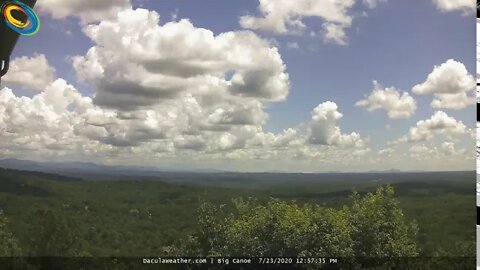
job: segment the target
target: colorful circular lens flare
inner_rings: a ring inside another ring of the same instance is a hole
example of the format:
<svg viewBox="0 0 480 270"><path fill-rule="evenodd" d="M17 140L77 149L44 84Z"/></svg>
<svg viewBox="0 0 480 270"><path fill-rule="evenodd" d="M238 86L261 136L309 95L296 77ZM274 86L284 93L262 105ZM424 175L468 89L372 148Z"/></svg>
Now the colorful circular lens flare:
<svg viewBox="0 0 480 270"><path fill-rule="evenodd" d="M4 13L4 17L14 26L18 28L25 28L27 23L29 22L28 20L25 22L20 21L22 20L18 20L13 16L12 11L17 11L21 13L26 17L27 17L27 15L20 7L16 6L8 6L7 8L6 6Z"/></svg>
<svg viewBox="0 0 480 270"><path fill-rule="evenodd" d="M6 1L0 8L1 13L3 14L6 25L19 34L29 36L33 35L37 33L40 27L40 22L36 14L31 7L21 2L17 1ZM26 18L26 20L22 20L18 19L19 13L21 16Z"/></svg>

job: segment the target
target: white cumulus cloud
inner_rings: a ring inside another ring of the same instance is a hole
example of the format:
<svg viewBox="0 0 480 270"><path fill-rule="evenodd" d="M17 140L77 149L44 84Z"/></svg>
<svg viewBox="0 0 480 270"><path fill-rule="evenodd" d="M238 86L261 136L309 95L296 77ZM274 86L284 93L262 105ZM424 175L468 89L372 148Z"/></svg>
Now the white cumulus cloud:
<svg viewBox="0 0 480 270"><path fill-rule="evenodd" d="M406 92L400 93L396 88L392 87L383 88L377 81L373 81L374 88L370 95L364 99L357 102L355 106L361 107L365 107L368 111L372 112L381 109L386 111L389 118L394 119L401 119L410 118L415 112L417 108L417 103L413 97L412 97Z"/></svg>
<svg viewBox="0 0 480 270"><path fill-rule="evenodd" d="M306 123L277 133L262 130L269 116L265 110L267 104L285 100L289 92L290 84L285 64L274 44L250 31L239 31L216 34L209 30L195 27L188 19L159 25L159 13L142 9L126 9L113 18L82 26L93 45L86 53L72 58L72 64L79 79L91 84L95 92L93 96L85 96L63 79L55 79L54 75L42 76L49 79L35 86L40 92L31 97L19 97L10 87L0 90L0 148L4 156L20 158L53 158L121 163L155 162L202 163L216 162L224 164L229 160L236 160L235 164L252 162L249 168L261 165L260 160L267 160L273 165L276 161L289 160L304 153L305 160L314 158L318 161L333 162L337 166L343 162L352 162L370 151L357 133L342 134L339 128L327 121L328 137L326 144L311 144L308 139L310 134ZM54 70L41 55L45 70ZM356 147L353 155L348 155L348 146ZM317 118L314 132L322 128ZM21 75L17 81L23 81L30 75Z"/></svg>
<svg viewBox="0 0 480 270"><path fill-rule="evenodd" d="M289 91L289 80L286 68L277 49L269 42L248 31L228 32L215 36L210 30L194 27L191 22L185 19L159 26L159 13L142 9L121 11L115 20L105 20L98 24L86 27L85 32L95 44L85 56L73 57L73 63L79 78L90 81L97 86L97 94L94 101L98 104L119 109L130 110L152 106L190 93L204 108L217 109L219 103L228 106L235 104L285 100ZM258 105L249 107L256 110Z"/></svg>
<svg viewBox="0 0 480 270"><path fill-rule="evenodd" d="M365 142L358 133L343 134L337 124L337 123L343 116L338 110L336 103L328 101L318 105L312 112L312 119L310 125L310 132L309 141L311 144L328 145L350 146L361 147L365 146Z"/></svg>
<svg viewBox="0 0 480 270"><path fill-rule="evenodd" d="M349 12L356 1L350 0L341 1L319 0L278 1L276 1L278 0L260 0L258 8L262 16L257 17L252 15L240 16L240 25L245 28L257 30L269 31L276 33L297 33L301 32L307 27L302 19L309 17L321 18L325 23L324 27L326 39L341 44L345 43L345 37L344 28L349 27L352 22L352 17Z"/></svg>
<svg viewBox="0 0 480 270"><path fill-rule="evenodd" d="M408 134L400 138L397 142L413 142L424 141L432 139L437 134L446 136L446 137L464 134L467 132L467 128L463 122L459 121L452 117L448 116L445 112L441 111L436 111L430 119L422 120L417 122L416 126L410 128Z"/></svg>
<svg viewBox="0 0 480 270"><path fill-rule="evenodd" d="M288 42L287 44L287 48L290 49L299 49L300 47L298 43L296 42Z"/></svg>
<svg viewBox="0 0 480 270"><path fill-rule="evenodd" d="M433 95L434 99L431 104L432 107L438 109L443 108L460 110L475 103L475 95L474 91L475 87L475 81L473 77L467 70L463 63L450 59L439 66L435 66L432 72L427 77L426 81L413 87L412 92L418 95Z"/></svg>
<svg viewBox="0 0 480 270"><path fill-rule="evenodd" d="M476 1L474 0L433 0L434 3L439 10L443 12L458 11L463 11L465 15L466 14L471 14L475 12L476 8Z"/></svg>
<svg viewBox="0 0 480 270"><path fill-rule="evenodd" d="M43 91L45 87L55 80L55 69L49 65L48 61L44 54L36 54L30 58L25 56L16 58L11 61L10 66L9 72L2 79L3 83L20 85L27 88L37 91Z"/></svg>
<svg viewBox="0 0 480 270"><path fill-rule="evenodd" d="M66 1L62 0L42 0L37 2L37 6L40 11L51 15L55 19L62 19L71 16L78 17L84 23L99 21L110 18L115 17L118 12L131 6L130 0L104 0L100 1L96 0L70 0Z"/></svg>
<svg viewBox="0 0 480 270"><path fill-rule="evenodd" d="M343 26L337 24L331 23L325 23L321 26L323 27L324 35L324 41L328 43L332 43L340 45L346 45L347 43L347 39L348 39Z"/></svg>
<svg viewBox="0 0 480 270"><path fill-rule="evenodd" d="M386 0L363 0L363 4L370 8L374 8L377 7L378 4L382 3L386 3L388 1Z"/></svg>

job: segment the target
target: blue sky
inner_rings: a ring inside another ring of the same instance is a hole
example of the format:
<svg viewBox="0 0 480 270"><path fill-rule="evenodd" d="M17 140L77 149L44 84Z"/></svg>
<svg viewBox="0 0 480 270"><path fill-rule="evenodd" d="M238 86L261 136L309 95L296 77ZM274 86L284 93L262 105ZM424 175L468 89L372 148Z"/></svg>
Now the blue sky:
<svg viewBox="0 0 480 270"><path fill-rule="evenodd" d="M424 83L433 69L451 59L463 64L469 74L475 74L475 23L474 14L467 6L445 9L434 1L392 1L380 2L373 8L369 8L359 0L348 8L346 14L353 20L349 26L333 21L344 30L347 37L345 44L327 41L322 33L323 25L329 20L324 17L303 15L299 10L295 15L304 25L301 32L283 33L252 27L247 29L239 23L240 16L263 17L258 0L238 1L207 0L203 1L133 1L133 9L142 8L160 13L160 25L185 18L189 20L195 28L205 28L217 35L231 31L253 31L255 35L277 47L289 79L288 97L284 100L262 100L261 104L269 119L260 125L265 133L280 134L288 128L297 128L311 137L309 127L313 109L325 102L330 101L335 103L343 117L334 123L345 134L358 133L367 143L363 147L370 152L368 158L372 160L368 166L359 162L334 169L347 170L353 167L357 170L376 168L374 160L378 151L389 148L389 144L406 134L419 121L429 119L437 111L441 110L470 129L474 128L474 104L458 109L431 107L433 95L417 95L411 91L415 85ZM94 98L98 91L98 85L90 80L81 80L72 64L72 57L85 55L90 48L96 46L96 41L86 35L82 29L99 21L86 21L71 8L71 14L61 14L52 7L40 4L38 8L42 25L40 32L34 37L22 37L11 59L25 56L44 55L51 67L55 68L55 77L63 79L74 87L82 96ZM389 118L383 109L370 112L363 107L354 105L372 92L374 79L383 87L394 87L399 93L406 92L417 102L417 108L412 116L398 119ZM465 169L473 164L473 137L466 132L454 138L447 134L448 139L436 138L415 142L425 148L441 147L442 142L451 141L456 143L456 148L465 150L460 155L464 161L453 164L450 169ZM40 93L27 85L23 85L13 78L5 83L18 97L24 95L31 98ZM262 170L248 164L251 157L246 161L230 162L231 169L246 170ZM293 165L289 170L309 171L316 167L315 161L310 160L302 165ZM216 156L211 163L198 166L226 166ZM404 155L414 144L403 144L398 146ZM70 159L80 159L80 155L66 154ZM416 169L408 162L401 169ZM440 169L441 159L431 169ZM395 166L399 161L393 162L379 166ZM331 149L332 143L327 140L324 144ZM126 162L111 158L111 162ZM303 145L309 149L316 146ZM290 48L295 43L299 48ZM357 147L350 152L360 151ZM203 152L194 155L208 155ZM55 0L47 0L51 5ZM53 154L51 159L59 159ZM268 168L275 169L269 163ZM451 158L446 156L444 162ZM13 156L21 156L18 152Z"/></svg>

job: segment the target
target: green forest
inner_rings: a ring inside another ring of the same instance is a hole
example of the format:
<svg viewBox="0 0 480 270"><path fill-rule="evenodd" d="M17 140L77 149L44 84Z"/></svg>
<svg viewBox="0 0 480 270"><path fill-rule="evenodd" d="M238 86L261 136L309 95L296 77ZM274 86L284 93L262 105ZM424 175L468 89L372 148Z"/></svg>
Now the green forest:
<svg viewBox="0 0 480 270"><path fill-rule="evenodd" d="M464 264L451 269L466 269L475 263L475 214L474 172L451 173L457 179L433 179L424 174L419 178L392 182L376 179L369 181L301 181L263 182L254 188L250 185L196 184L156 180L128 179L89 181L51 174L0 169L0 257L19 257L9 266L19 269L38 269L52 264L59 269L80 269L76 266L55 260L44 260L34 263L20 259L26 257L127 257L190 256L226 257L231 256L255 257L270 256L299 257L335 257L350 258L344 262L343 269L368 269L369 262L360 258L388 258L411 257L425 258L464 257L470 259L457 261ZM109 266L104 269L135 269L131 266L119 264L113 268ZM379 269L389 269L393 261L386 261ZM303 268L318 269L318 265L297 266ZM441 261L432 261L439 270Z"/></svg>

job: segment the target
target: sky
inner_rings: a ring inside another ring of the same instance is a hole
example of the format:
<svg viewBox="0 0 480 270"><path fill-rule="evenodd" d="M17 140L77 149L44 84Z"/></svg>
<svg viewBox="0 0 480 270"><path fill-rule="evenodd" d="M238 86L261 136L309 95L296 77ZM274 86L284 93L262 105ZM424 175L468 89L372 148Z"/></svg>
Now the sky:
<svg viewBox="0 0 480 270"><path fill-rule="evenodd" d="M34 36L21 38L13 52L10 72L3 78L0 93L0 157L50 161L88 161L106 164L157 166L163 168L201 169L205 168L238 171L283 171L287 172L364 171L397 169L409 171L470 170L475 169L475 6L472 0L347 0L343 1L313 0L284 1L274 0L105 0L38 0L35 9L40 16L41 30Z"/></svg>

